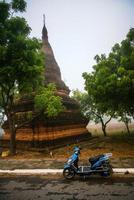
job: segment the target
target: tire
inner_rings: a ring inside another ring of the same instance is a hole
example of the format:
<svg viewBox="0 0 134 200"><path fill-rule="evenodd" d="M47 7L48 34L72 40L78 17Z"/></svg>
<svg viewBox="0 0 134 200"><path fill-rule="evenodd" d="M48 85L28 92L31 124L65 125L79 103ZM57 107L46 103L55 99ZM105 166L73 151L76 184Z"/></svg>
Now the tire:
<svg viewBox="0 0 134 200"><path fill-rule="evenodd" d="M66 179L70 180L74 178L75 174L74 170L70 168L67 168L63 170L63 175Z"/></svg>
<svg viewBox="0 0 134 200"><path fill-rule="evenodd" d="M108 172L109 170L109 175L110 177L113 173L113 170L112 165L109 164L108 168L109 168Z"/></svg>
<svg viewBox="0 0 134 200"><path fill-rule="evenodd" d="M106 163L103 165L103 169L106 170L106 175L104 171L103 173L102 171L101 176L105 177L103 176L107 177L112 176L113 172L113 169L110 163Z"/></svg>

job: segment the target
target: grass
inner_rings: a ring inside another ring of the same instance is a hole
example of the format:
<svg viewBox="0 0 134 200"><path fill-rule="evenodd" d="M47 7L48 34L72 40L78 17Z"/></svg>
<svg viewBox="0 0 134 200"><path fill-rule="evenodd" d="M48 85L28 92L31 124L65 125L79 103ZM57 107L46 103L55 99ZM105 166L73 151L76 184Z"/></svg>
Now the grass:
<svg viewBox="0 0 134 200"><path fill-rule="evenodd" d="M126 142L130 144L134 145L134 132L129 133L131 134L125 133L120 133L112 135L111 136L111 137L113 141L123 143L121 142Z"/></svg>

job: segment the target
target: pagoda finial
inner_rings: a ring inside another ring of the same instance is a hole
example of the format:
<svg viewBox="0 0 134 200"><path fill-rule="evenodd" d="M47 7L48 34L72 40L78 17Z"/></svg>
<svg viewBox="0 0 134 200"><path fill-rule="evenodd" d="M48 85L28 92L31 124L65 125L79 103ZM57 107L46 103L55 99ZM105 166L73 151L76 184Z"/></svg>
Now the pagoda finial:
<svg viewBox="0 0 134 200"><path fill-rule="evenodd" d="M45 14L43 14L43 25L45 25Z"/></svg>
<svg viewBox="0 0 134 200"><path fill-rule="evenodd" d="M46 17L44 13L43 15L43 26L42 35L42 39L47 41L48 39L48 34L45 22Z"/></svg>

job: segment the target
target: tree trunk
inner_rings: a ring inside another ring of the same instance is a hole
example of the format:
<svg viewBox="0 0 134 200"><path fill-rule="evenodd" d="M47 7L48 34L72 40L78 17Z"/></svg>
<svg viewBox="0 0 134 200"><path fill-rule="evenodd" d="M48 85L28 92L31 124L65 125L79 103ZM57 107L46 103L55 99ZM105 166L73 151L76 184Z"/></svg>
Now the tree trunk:
<svg viewBox="0 0 134 200"><path fill-rule="evenodd" d="M16 132L14 130L11 132L10 145L10 151L11 155L15 155L16 153Z"/></svg>
<svg viewBox="0 0 134 200"><path fill-rule="evenodd" d="M100 116L101 126L102 124L102 129L104 136L107 136L106 129L106 123L104 123L102 118Z"/></svg>
<svg viewBox="0 0 134 200"><path fill-rule="evenodd" d="M14 125L13 116L10 115L12 114L8 114L8 121L10 133L10 153L11 155L15 155L16 153L16 131Z"/></svg>
<svg viewBox="0 0 134 200"><path fill-rule="evenodd" d="M106 127L106 125L104 124L102 124L102 130L104 134L104 136L107 136Z"/></svg>
<svg viewBox="0 0 134 200"><path fill-rule="evenodd" d="M107 136L106 128L108 123L110 122L113 116L113 114L104 124L102 117L101 120L102 126L102 130L104 134L104 136Z"/></svg>
<svg viewBox="0 0 134 200"><path fill-rule="evenodd" d="M128 122L124 122L127 130L127 133L130 134L130 128L129 130Z"/></svg>

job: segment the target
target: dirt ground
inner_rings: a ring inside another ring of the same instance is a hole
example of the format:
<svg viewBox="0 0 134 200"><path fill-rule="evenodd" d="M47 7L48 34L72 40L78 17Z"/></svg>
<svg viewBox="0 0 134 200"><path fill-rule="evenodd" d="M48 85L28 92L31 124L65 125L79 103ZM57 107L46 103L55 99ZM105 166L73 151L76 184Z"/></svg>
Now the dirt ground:
<svg viewBox="0 0 134 200"><path fill-rule="evenodd" d="M113 158L128 157L134 157L134 134L128 135L123 134L121 135L106 137L98 137L92 138L88 140L79 142L80 143L69 144L63 147L57 148L55 148L51 146L51 148L30 148L27 150L21 149L17 149L17 154L11 158L16 159L39 159L43 158L44 159L61 159L61 160L69 157L73 152L73 146L78 146L82 148L81 152L80 159L87 159L87 157L89 157L94 156L99 154L111 152L113 154ZM12 156L8 156L3 159L9 158ZM4 152L8 149L3 149Z"/></svg>

